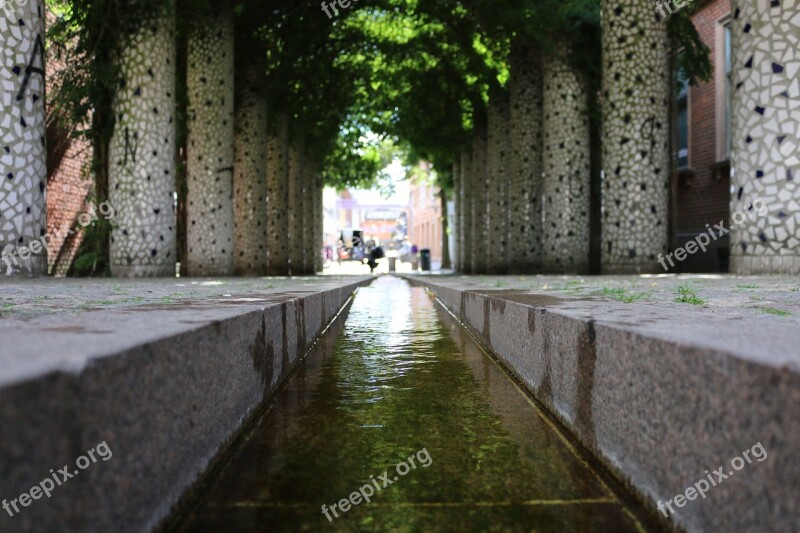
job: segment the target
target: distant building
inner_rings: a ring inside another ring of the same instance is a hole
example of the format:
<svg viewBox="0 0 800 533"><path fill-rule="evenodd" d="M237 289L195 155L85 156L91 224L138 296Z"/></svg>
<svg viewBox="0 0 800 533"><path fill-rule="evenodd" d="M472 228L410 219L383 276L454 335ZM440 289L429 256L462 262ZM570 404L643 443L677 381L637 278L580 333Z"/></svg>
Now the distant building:
<svg viewBox="0 0 800 533"><path fill-rule="evenodd" d="M325 187L323 191L323 247L330 247L334 250L339 236L339 228L337 208L337 200L338 196L336 190L331 187Z"/></svg>
<svg viewBox="0 0 800 533"><path fill-rule="evenodd" d="M409 218L408 222L410 242L420 249L426 248L430 249L432 262L440 263L442 259L442 214L440 202L438 195L439 190L436 186L426 183L423 179L416 180L412 178L409 195Z"/></svg>
<svg viewBox="0 0 800 533"><path fill-rule="evenodd" d="M673 179L673 223L676 247L682 247L698 235L707 231L706 224L715 225L721 220L728 221L730 214L730 176L732 99L731 6L729 0L713 0L696 3L699 7L692 19L702 40L709 48L713 67L711 80L692 88L684 81L675 95L675 118L673 122L676 169ZM677 272L728 272L731 241L727 235L711 243L708 253L689 255L686 260L677 264Z"/></svg>
<svg viewBox="0 0 800 533"><path fill-rule="evenodd" d="M397 232L398 224L398 220L402 211L395 209L373 209L364 212L361 224L361 228L367 238L373 239L381 243L386 243L398 238Z"/></svg>
<svg viewBox="0 0 800 533"><path fill-rule="evenodd" d="M86 127L86 124L74 124L54 102L60 97L61 80L68 67L64 59L49 53L45 62L46 70L47 126L46 132L47 162L48 172L46 194L47 230L51 246L48 251L48 273L57 277L62 277L67 275L85 235L83 231L67 232L76 227L78 216L90 209L88 198L94 189L94 178L91 168L93 152L88 138L74 136L76 129ZM51 11L47 15L48 24L53 24L57 18Z"/></svg>
<svg viewBox="0 0 800 533"><path fill-rule="evenodd" d="M359 198L359 193L346 190L339 193L335 203L335 224L336 240L341 231L347 228L362 229L365 239L373 239L384 245L393 241L403 239L402 222L406 215L406 206L387 202L379 202L367 194L367 198Z"/></svg>

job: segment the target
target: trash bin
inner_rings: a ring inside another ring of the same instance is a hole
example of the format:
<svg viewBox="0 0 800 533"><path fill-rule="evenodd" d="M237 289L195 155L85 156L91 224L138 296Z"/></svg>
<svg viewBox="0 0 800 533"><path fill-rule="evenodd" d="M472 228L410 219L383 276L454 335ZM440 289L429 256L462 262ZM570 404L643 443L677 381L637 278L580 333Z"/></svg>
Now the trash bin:
<svg viewBox="0 0 800 533"><path fill-rule="evenodd" d="M396 262L397 258L395 257L388 257L388 266L389 272L395 272L396 270Z"/></svg>
<svg viewBox="0 0 800 533"><path fill-rule="evenodd" d="M430 249L422 249L420 252L420 267L422 271L431 271L431 254Z"/></svg>

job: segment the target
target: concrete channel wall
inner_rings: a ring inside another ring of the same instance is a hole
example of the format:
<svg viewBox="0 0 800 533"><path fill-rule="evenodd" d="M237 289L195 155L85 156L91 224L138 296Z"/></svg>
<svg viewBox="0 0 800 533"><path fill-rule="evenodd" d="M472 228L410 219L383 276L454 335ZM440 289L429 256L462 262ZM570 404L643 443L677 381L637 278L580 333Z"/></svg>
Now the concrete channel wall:
<svg viewBox="0 0 800 533"><path fill-rule="evenodd" d="M38 497L12 517L0 508L0 531L144 531L159 526L185 492L196 482L264 400L271 395L358 287L369 283L372 278L355 278L325 282L252 298L205 299L178 305L145 305L104 311L100 321L95 312L0 321L0 498L11 501L49 478L60 480L49 497L37 490ZM94 447L96 460L81 470L76 461ZM68 466L65 475L54 472Z"/></svg>
<svg viewBox="0 0 800 533"><path fill-rule="evenodd" d="M656 505L673 499L669 525L690 531L799 531L800 527L800 428L797 416L800 399L800 370L797 325L789 322L754 321L749 323L731 316L719 316L694 309L670 310L652 306L578 298L572 299L519 290L472 290L464 279L433 276L403 276L411 282L430 289L572 434L666 522ZM704 480L713 480L703 499L687 489ZM680 492L695 497L676 506L674 498ZM735 460L748 450L750 462Z"/></svg>

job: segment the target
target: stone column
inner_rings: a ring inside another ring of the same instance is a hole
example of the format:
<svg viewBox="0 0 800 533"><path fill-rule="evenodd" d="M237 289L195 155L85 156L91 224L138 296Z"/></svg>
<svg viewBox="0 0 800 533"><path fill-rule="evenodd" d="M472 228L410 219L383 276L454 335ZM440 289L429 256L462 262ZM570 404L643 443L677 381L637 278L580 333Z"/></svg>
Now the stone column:
<svg viewBox="0 0 800 533"><path fill-rule="evenodd" d="M187 117L187 252L188 273L192 276L223 276L232 274L234 265L234 222L232 193L234 149L234 24L232 11L223 9L218 15L205 17L193 23L188 38L187 81L188 102Z"/></svg>
<svg viewBox="0 0 800 533"><path fill-rule="evenodd" d="M296 137L291 140L289 146L289 165L288 198L289 205L288 216L288 240L290 267L291 275L303 275L304 251L304 212L303 191L306 168L305 144L302 138Z"/></svg>
<svg viewBox="0 0 800 533"><path fill-rule="evenodd" d="M733 52L733 80L732 137L733 141L731 217L731 272L741 274L800 273L800 5L796 2L760 2L735 0L732 24Z"/></svg>
<svg viewBox="0 0 800 533"><path fill-rule="evenodd" d="M472 249L472 274L485 274L487 270L487 251L490 245L487 241L488 232L487 185L487 128L485 120L476 124L473 133L472 165L471 163L473 201L471 225L472 229L472 237L471 241Z"/></svg>
<svg viewBox="0 0 800 533"><path fill-rule="evenodd" d="M317 170L317 166L315 162L312 158L308 158L303 174L302 208L304 220L302 231L303 260L302 273L305 275L313 274L315 269L314 260L317 247L315 242L316 236L316 230L315 181L315 177Z"/></svg>
<svg viewBox="0 0 800 533"><path fill-rule="evenodd" d="M463 231L461 225L460 213L462 208L462 201L460 188L461 186L461 180L460 159L452 164L453 182L454 214L454 223L450 230L455 237L455 257L453 257L453 268L455 272L461 270L462 261L461 252L462 254Z"/></svg>
<svg viewBox="0 0 800 533"><path fill-rule="evenodd" d="M268 194L267 212L268 228L268 274L274 276L284 276L289 274L288 237L288 157L289 119L286 112L279 112L269 124L267 150L267 172Z"/></svg>
<svg viewBox="0 0 800 533"><path fill-rule="evenodd" d="M314 185L313 191L314 205L314 224L313 257L314 273L322 272L324 264L321 253L324 242L323 190L324 186L323 179L319 168L316 168L313 175Z"/></svg>
<svg viewBox="0 0 800 533"><path fill-rule="evenodd" d="M113 105L116 123L109 147L109 201L115 210L110 250L111 271L116 277L176 276L175 185L176 165L175 142L175 106L176 72L175 13L171 8L145 22L137 33L127 38L119 60L121 77Z"/></svg>
<svg viewBox="0 0 800 533"><path fill-rule="evenodd" d="M602 271L609 274L663 272L657 257L666 252L668 242L669 132L669 45L666 22L654 7L652 0L602 0L603 111L602 142L603 172Z"/></svg>
<svg viewBox="0 0 800 533"><path fill-rule="evenodd" d="M583 274L588 273L590 245L590 135L588 113L588 96L585 80L568 62L568 49L564 46L558 46L556 52L544 62L543 107L544 144L543 157L543 197L544 201L543 266L546 273L568 273Z"/></svg>
<svg viewBox="0 0 800 533"><path fill-rule="evenodd" d="M508 95L503 91L496 91L489 102L488 115L487 142L487 209L488 213L487 264L486 270L488 274L506 274L508 267L507 255L508 251L507 241L508 237L507 225L508 215L508 155L510 151L509 144L509 114Z"/></svg>
<svg viewBox="0 0 800 533"><path fill-rule="evenodd" d="M257 63L247 68L239 90L239 99L235 116L234 209L235 231L235 274L243 276L261 276L266 274L267 259L266 160L267 132L267 102L264 90L264 72Z"/></svg>
<svg viewBox="0 0 800 533"><path fill-rule="evenodd" d="M514 274L535 273L540 270L542 261L542 204L541 200L542 186L542 79L539 55L529 46L513 41L510 59L511 76L509 82L511 152L509 162L510 193L509 198L509 271Z"/></svg>
<svg viewBox="0 0 800 533"><path fill-rule="evenodd" d="M40 0L29 0L21 6L9 0L0 11L0 80L2 98L0 102L0 196L0 266L3 275L45 275L47 271L46 205L45 196L46 182L44 46L44 2Z"/></svg>
<svg viewBox="0 0 800 533"><path fill-rule="evenodd" d="M461 153L460 160L462 209L460 213L460 226L463 234L462 243L463 249L460 253L462 260L459 267L459 271L466 274L472 273L473 269L473 251L472 247L473 235L472 233L473 229L472 223L474 212L474 204L473 177L471 169L472 159L470 151L466 150Z"/></svg>

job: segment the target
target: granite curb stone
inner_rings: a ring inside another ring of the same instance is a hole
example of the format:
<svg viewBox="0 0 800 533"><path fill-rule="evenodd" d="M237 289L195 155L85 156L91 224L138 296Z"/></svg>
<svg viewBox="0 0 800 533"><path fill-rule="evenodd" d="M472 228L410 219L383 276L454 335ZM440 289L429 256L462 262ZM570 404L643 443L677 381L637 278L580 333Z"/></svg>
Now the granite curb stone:
<svg viewBox="0 0 800 533"><path fill-rule="evenodd" d="M800 531L800 425L800 331L793 320L750 319L749 323L735 315L711 315L688 305L677 309L637 303L633 304L530 290L497 290L476 287L467 280L444 276L402 276L431 290L573 434L576 438L655 511L657 502L671 499L721 465L730 470L730 460L760 441L769 456L762 462L754 462L713 488L703 500L690 501L669 518L674 527L691 531Z"/></svg>
<svg viewBox="0 0 800 533"><path fill-rule="evenodd" d="M372 281L371 276L331 281L265 294L247 294L227 299L201 298L172 305L145 305L105 310L85 313L0 320L0 483L0 499L14 499L66 464L74 470L76 458L103 441L114 454L108 461L98 461L54 490L51 497L36 500L12 517L0 511L0 531L34 531L71 530L94 531L138 531L156 528L260 404L267 399L346 302L355 289Z"/></svg>

